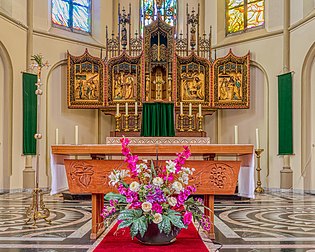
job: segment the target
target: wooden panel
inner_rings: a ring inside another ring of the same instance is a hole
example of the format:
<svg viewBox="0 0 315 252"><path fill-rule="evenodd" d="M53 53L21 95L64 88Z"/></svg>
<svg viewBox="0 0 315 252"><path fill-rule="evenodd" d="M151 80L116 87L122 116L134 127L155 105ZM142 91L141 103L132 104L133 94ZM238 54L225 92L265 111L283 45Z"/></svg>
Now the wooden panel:
<svg viewBox="0 0 315 252"><path fill-rule="evenodd" d="M59 145L51 146L53 154L66 155L84 155L99 154L116 155L121 156L121 145L100 145L96 144L94 145ZM254 146L252 145L240 145L242 144L226 145L211 144L209 145L189 145L190 150L193 155L208 154L230 155L234 155L252 154ZM178 153L183 151L182 145L129 145L130 148L133 154L151 155L155 156L157 152L161 155L174 155L174 153Z"/></svg>
<svg viewBox="0 0 315 252"><path fill-rule="evenodd" d="M116 191L115 187L109 186L109 175L113 169L128 169L126 163L122 160L65 160L66 169L70 193L106 193L112 191ZM196 186L197 190L196 194L233 194L235 190L238 174L240 167L240 161L196 161L186 161L185 167L195 168L196 169L189 183ZM163 161L158 163L162 166Z"/></svg>

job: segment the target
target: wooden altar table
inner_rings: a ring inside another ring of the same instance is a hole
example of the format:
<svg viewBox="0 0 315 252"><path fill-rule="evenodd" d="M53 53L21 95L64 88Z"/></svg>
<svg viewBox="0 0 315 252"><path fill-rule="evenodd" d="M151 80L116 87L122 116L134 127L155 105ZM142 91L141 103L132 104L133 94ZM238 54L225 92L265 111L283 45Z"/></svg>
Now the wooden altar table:
<svg viewBox="0 0 315 252"><path fill-rule="evenodd" d="M56 145L52 146L52 192L57 193L56 188L53 188L56 184L56 178L55 174L65 165L70 193L92 193L92 222L91 239L96 239L104 230L103 219L100 215L104 204L104 194L115 189L108 185L109 180L108 175L114 169L126 169L127 165L121 160L109 160L63 159L69 155L82 156L89 156L94 157L107 155L110 156L121 156L121 145ZM210 233L210 238L214 239L214 195L230 194L234 194L240 167L241 165L253 170L253 153L254 149L253 145L228 145L209 144L205 145L189 145L192 156L196 155L203 156L210 160L187 160L185 166L197 169L196 170L193 177L190 181L191 184L195 184L197 188L196 194L203 194L205 205L209 207L211 211L205 211L211 218L213 224ZM129 145L130 149L132 153L140 156L150 156L154 157L157 153L161 156L174 156L175 153L180 153L183 149L182 145ZM237 160L213 160L218 155L238 156ZM249 184L253 184L253 178L250 178ZM249 190L254 190L253 186L248 186ZM251 195L252 192L246 192Z"/></svg>

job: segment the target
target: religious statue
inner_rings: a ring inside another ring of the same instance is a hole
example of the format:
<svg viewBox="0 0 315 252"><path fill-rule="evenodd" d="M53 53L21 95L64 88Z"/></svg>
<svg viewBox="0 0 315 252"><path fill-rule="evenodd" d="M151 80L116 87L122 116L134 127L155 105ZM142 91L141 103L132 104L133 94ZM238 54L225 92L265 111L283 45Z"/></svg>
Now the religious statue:
<svg viewBox="0 0 315 252"><path fill-rule="evenodd" d="M155 99L158 100L162 100L162 95L163 85L165 84L165 80L164 82L162 72L160 68L158 68L155 75L155 81L154 79L153 83L155 86Z"/></svg>
<svg viewBox="0 0 315 252"><path fill-rule="evenodd" d="M125 85L125 98L126 100L134 98L133 97L133 90L134 80L132 76L128 76L127 78L126 76Z"/></svg>

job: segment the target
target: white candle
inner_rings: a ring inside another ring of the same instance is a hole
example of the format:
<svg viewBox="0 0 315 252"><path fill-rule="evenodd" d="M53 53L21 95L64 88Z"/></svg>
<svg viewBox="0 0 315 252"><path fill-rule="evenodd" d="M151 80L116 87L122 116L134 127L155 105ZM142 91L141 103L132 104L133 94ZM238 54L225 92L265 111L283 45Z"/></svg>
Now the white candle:
<svg viewBox="0 0 315 252"><path fill-rule="evenodd" d="M193 115L192 114L192 105L193 104L189 103L189 116Z"/></svg>
<svg viewBox="0 0 315 252"><path fill-rule="evenodd" d="M180 113L182 116L183 112L183 104L184 103L180 102Z"/></svg>
<svg viewBox="0 0 315 252"><path fill-rule="evenodd" d="M260 129L256 128L256 149L260 149L259 136L259 130Z"/></svg>
<svg viewBox="0 0 315 252"><path fill-rule="evenodd" d="M79 129L78 125L75 125L75 144L78 145L79 143Z"/></svg>
<svg viewBox="0 0 315 252"><path fill-rule="evenodd" d="M118 117L119 113L119 103L117 103L116 106L116 114Z"/></svg>
<svg viewBox="0 0 315 252"><path fill-rule="evenodd" d="M138 105L136 101L135 104L135 115L138 115Z"/></svg>
<svg viewBox="0 0 315 252"><path fill-rule="evenodd" d="M237 144L238 144L238 127L236 124L234 127L234 143Z"/></svg>
<svg viewBox="0 0 315 252"><path fill-rule="evenodd" d="M200 103L199 106L199 116L202 116L202 108Z"/></svg>
<svg viewBox="0 0 315 252"><path fill-rule="evenodd" d="M55 144L58 145L59 143L59 130L57 127L55 130Z"/></svg>
<svg viewBox="0 0 315 252"><path fill-rule="evenodd" d="M128 103L125 103L125 114L128 115Z"/></svg>

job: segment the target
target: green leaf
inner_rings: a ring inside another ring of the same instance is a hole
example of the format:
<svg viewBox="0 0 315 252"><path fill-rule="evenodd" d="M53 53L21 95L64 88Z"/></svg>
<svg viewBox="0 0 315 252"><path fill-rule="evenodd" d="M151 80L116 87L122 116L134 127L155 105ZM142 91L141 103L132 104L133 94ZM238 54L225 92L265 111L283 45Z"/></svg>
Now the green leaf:
<svg viewBox="0 0 315 252"><path fill-rule="evenodd" d="M131 219L127 220L126 220L122 222L119 224L117 229L125 228L126 227L130 226L133 222L133 220Z"/></svg>
<svg viewBox="0 0 315 252"><path fill-rule="evenodd" d="M147 221L145 216L141 216L141 217L135 220L133 220L133 223L130 229L130 232L133 239L139 232L142 238L143 237L147 229Z"/></svg>
<svg viewBox="0 0 315 252"><path fill-rule="evenodd" d="M106 194L104 198L104 199L108 201L113 200L118 200L119 203L127 203L126 201L126 197L120 194L116 193L115 193L110 192Z"/></svg>
<svg viewBox="0 0 315 252"><path fill-rule="evenodd" d="M163 215L162 218L162 223L161 221L158 225L158 227L160 231L160 233L165 232L163 233L169 234L171 230L171 224L170 220L168 216Z"/></svg>
<svg viewBox="0 0 315 252"><path fill-rule="evenodd" d="M169 210L168 213L167 217L168 217L173 225L179 228L187 228L183 223L181 219L182 219L182 218L181 214L173 210Z"/></svg>

